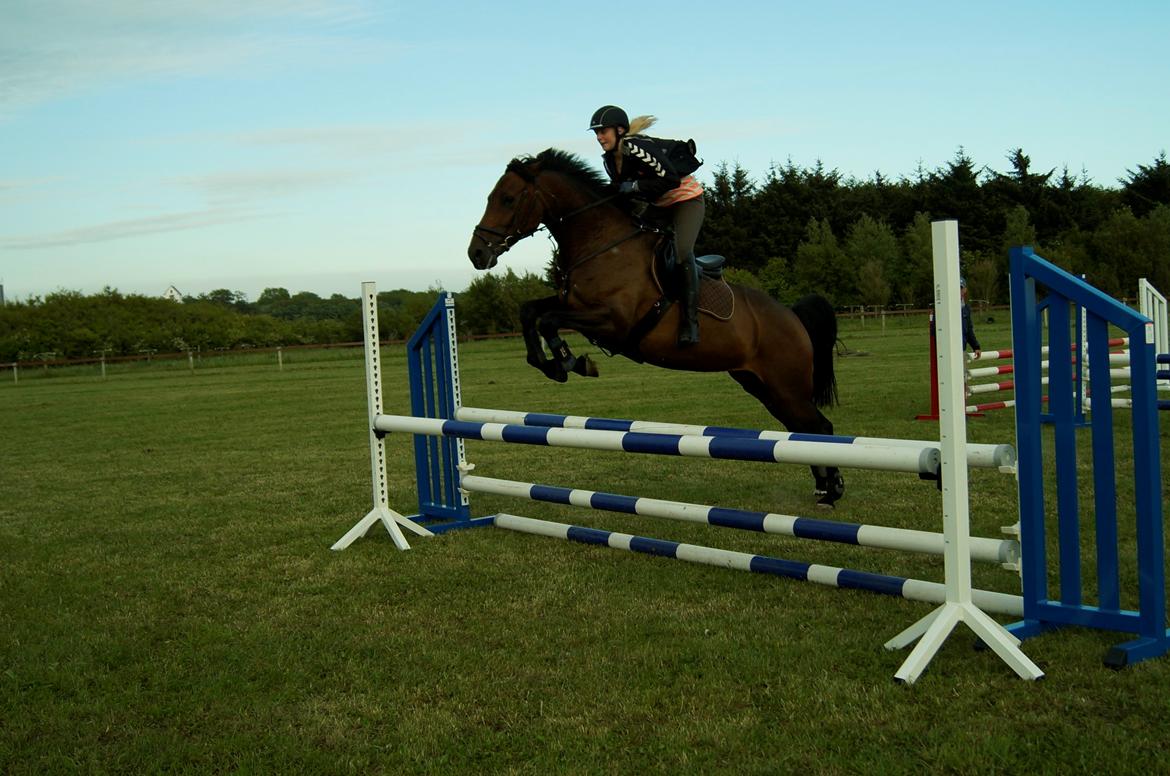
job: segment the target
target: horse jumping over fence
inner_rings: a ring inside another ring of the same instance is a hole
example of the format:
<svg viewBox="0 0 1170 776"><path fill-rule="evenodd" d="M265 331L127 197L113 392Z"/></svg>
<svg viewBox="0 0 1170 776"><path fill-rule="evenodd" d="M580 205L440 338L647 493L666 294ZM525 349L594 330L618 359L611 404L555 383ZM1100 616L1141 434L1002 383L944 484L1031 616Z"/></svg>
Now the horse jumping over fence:
<svg viewBox="0 0 1170 776"><path fill-rule="evenodd" d="M488 197L486 211L475 229L467 252L476 269L489 269L515 244L545 226L558 244L554 269L556 294L521 305L521 318L528 362L553 380L566 381L569 372L596 377L598 369L588 356L575 357L558 334L561 329L575 330L606 351L665 368L702 372L725 371L791 432L833 435L833 425L820 410L837 401L833 358L838 329L834 310L825 298L810 294L788 308L761 291L729 284L731 313L724 319L710 315L702 317L700 343L679 349L675 337L678 315L658 278L655 247L664 236L635 222L614 197L603 177L575 155L549 148L536 157L512 159ZM818 504L831 507L844 493L844 482L837 467L812 466ZM541 340L547 343L554 358L547 358Z"/></svg>

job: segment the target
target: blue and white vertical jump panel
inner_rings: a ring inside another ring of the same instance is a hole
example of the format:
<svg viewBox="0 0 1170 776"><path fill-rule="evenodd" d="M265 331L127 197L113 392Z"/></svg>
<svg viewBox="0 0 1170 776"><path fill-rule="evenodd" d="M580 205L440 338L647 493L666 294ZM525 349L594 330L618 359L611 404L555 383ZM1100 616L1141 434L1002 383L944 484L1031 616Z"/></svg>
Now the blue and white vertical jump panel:
<svg viewBox="0 0 1170 776"><path fill-rule="evenodd" d="M453 294L443 293L406 344L411 400L411 414L415 417L454 420L462 403ZM442 522L453 521L461 527L468 524L470 513L467 495L459 489L459 476L466 464L463 438L416 436L414 440L415 462L418 483L419 515L415 519L426 523L442 521L430 528L438 533L447 527Z"/></svg>
<svg viewBox="0 0 1170 776"><path fill-rule="evenodd" d="M1138 634L1138 638L1110 649L1105 664L1118 667L1170 652L1170 633L1166 626L1165 555L1163 534L1160 461L1153 324L1150 320L1033 253L1031 248L1011 249L1011 295L1014 351L1017 355L1016 408L1024 611L1024 620L1009 629L1021 639L1058 626L1073 625ZM1118 327L1130 338L1133 409L1120 416L1132 425L1134 490L1132 497L1136 520L1137 610L1121 609L1122 590L1119 563L1118 510L1113 409L1107 401L1093 404L1091 432L1092 504L1086 507L1094 516L1097 603L1086 604L1082 574L1082 542L1077 440L1078 412L1072 364L1053 358L1049 368L1048 415L1052 425L1050 459L1054 463L1058 593L1050 596L1045 494L1045 436L1041 431L1041 346L1048 345L1051 353L1068 353L1078 309L1083 309L1090 384L1109 385L1109 326ZM1043 326L1040 310L1048 310L1048 327Z"/></svg>

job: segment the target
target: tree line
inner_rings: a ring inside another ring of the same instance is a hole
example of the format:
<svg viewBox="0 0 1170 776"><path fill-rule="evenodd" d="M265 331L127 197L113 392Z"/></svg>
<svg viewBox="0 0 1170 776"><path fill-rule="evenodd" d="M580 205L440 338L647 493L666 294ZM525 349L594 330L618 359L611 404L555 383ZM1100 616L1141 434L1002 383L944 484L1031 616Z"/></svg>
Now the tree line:
<svg viewBox="0 0 1170 776"><path fill-rule="evenodd" d="M1139 164L1112 188L1093 184L1085 172L1074 176L1069 170L1036 172L1022 148L1009 153L1005 173L979 166L960 148L952 160L932 172L919 168L912 176L891 180L878 173L861 182L818 164L805 168L790 163L771 167L758 181L739 165L720 165L707 192L707 218L696 250L725 255L736 279L759 286L782 301L810 292L822 293L837 306L901 304L924 308L932 299L931 220L958 219L964 269L973 297L999 303L1007 302L1008 249L1015 245L1032 245L1037 253L1119 298L1134 297L1141 276L1163 290L1170 287L1170 165L1163 151L1149 164Z"/></svg>
<svg viewBox="0 0 1170 776"><path fill-rule="evenodd" d="M1170 165L1163 151L1149 164L1139 164L1113 187L1098 186L1084 173L1033 172L1030 158L1019 148L1008 155L1006 172L978 166L961 149L938 169L892 180L878 173L863 182L822 166L774 165L757 180L739 165L719 165L707 190L707 218L696 249L728 257L728 280L761 288L783 302L815 290L839 307L905 305L925 308L933 297L930 220L958 219L965 274L973 297L995 303L1007 302L1007 248L1031 244L1039 254L1119 298L1133 298L1141 276L1165 293L1170 287ZM327 297L269 287L253 303L241 292L221 289L177 302L107 289L93 295L61 291L0 307L0 361L225 349L359 341L362 337L360 300L337 294ZM506 271L480 275L458 294L460 334L487 334L518 331L520 304L552 293L551 265L544 275ZM380 334L385 340L408 337L437 298L440 288L422 291L400 289L378 293Z"/></svg>

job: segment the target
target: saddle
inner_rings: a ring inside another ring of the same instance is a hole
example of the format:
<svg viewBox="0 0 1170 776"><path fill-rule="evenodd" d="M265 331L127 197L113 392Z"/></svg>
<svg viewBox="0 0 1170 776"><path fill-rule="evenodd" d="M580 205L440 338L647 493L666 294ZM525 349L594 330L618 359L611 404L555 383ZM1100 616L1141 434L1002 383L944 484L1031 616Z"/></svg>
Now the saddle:
<svg viewBox="0 0 1170 776"><path fill-rule="evenodd" d="M698 310L720 320L729 320L734 310L734 297L722 274L726 259L720 255L711 254L694 257L700 280L699 287ZM664 296L673 302L679 300L682 290L672 233L665 232L655 245L655 260L653 264L653 274L655 283Z"/></svg>

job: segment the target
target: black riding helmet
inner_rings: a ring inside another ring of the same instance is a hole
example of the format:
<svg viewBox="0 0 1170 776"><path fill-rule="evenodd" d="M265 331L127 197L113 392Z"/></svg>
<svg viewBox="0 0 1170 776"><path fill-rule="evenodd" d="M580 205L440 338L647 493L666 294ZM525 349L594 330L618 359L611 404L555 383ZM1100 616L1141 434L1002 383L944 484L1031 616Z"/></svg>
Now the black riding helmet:
<svg viewBox="0 0 1170 776"><path fill-rule="evenodd" d="M628 131L629 129L629 119L626 112L622 108L612 105L605 105L598 109L593 115L588 130L593 131L607 127L621 127Z"/></svg>

